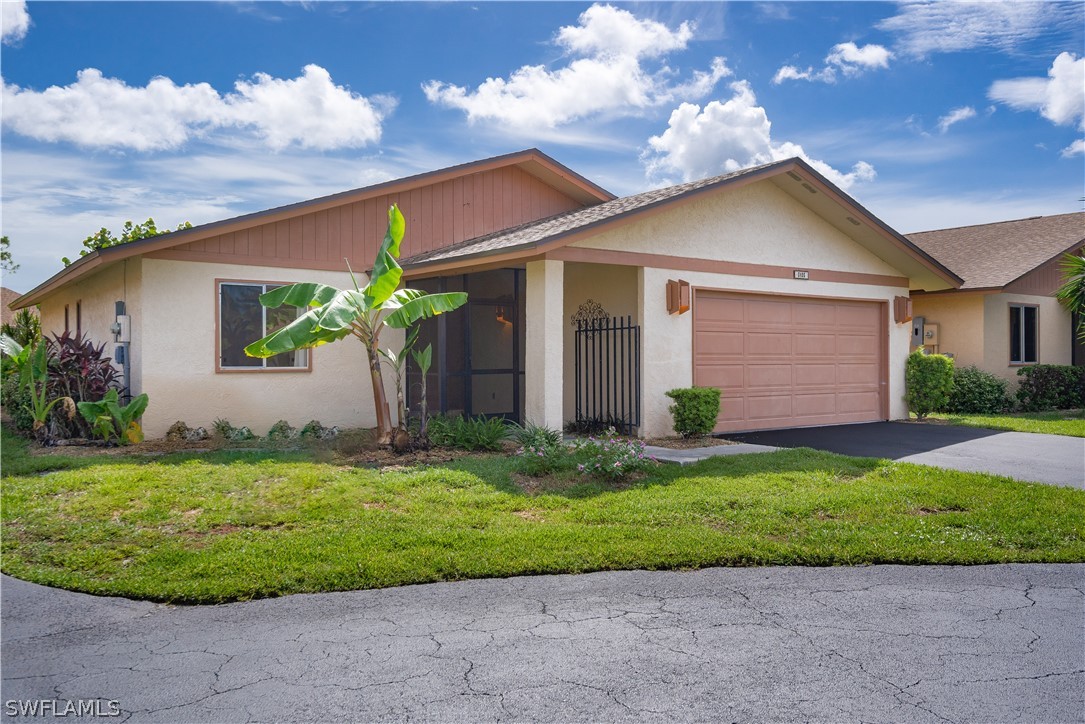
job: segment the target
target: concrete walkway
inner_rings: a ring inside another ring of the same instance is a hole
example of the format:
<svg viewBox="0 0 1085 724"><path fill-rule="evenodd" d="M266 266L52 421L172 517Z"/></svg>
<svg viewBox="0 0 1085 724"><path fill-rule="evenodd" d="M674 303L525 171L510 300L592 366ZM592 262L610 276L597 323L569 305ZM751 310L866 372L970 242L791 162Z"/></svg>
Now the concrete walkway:
<svg viewBox="0 0 1085 724"><path fill-rule="evenodd" d="M303 595L219 606L177 607L87 596L1 578L4 713L45 700L58 709L96 700L101 711L120 710L114 721L146 722L361 721L745 721L1080 722L1085 704L1085 565L1008 565L964 567L754 568L671 572L638 571L461 582L333 594Z"/></svg>
<svg viewBox="0 0 1085 724"><path fill-rule="evenodd" d="M656 446L646 446L645 451L657 460L685 465L713 457L754 453L773 452L779 448L773 446L745 443L729 445L720 445L697 448L681 449L674 449Z"/></svg>

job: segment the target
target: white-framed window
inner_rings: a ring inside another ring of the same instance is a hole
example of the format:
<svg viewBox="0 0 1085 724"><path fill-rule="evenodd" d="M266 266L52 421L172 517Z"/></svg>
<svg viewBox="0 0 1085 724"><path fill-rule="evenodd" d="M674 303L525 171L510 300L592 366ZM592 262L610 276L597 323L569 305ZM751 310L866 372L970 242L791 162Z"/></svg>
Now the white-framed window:
<svg viewBox="0 0 1085 724"><path fill-rule="evenodd" d="M218 286L218 369L227 371L250 370L309 370L309 350L298 350L273 356L265 359L250 357L244 354L244 347L293 321L300 313L299 308L286 306L270 309L259 303L259 296L283 284L269 283L230 281L219 281Z"/></svg>
<svg viewBox="0 0 1085 724"><path fill-rule="evenodd" d="M1038 320L1039 308L1033 305L1009 304L1010 318L1010 364L1033 364L1038 362Z"/></svg>

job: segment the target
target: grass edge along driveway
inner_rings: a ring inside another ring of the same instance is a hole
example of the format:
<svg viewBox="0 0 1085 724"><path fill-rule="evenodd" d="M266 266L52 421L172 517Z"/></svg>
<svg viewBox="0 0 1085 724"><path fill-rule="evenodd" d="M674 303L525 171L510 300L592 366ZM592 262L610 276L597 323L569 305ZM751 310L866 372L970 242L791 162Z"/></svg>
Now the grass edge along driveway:
<svg viewBox="0 0 1085 724"><path fill-rule="evenodd" d="M954 425L1019 432L1050 434L1085 438L1085 410L1068 410L1030 413L1010 413L989 415L937 413L931 415L931 419Z"/></svg>
<svg viewBox="0 0 1085 724"><path fill-rule="evenodd" d="M526 495L511 458L499 455L473 457L438 466L378 470L317 461L305 453L217 453L146 459L98 456L87 458L27 458L5 438L3 490L3 572L25 580L90 593L181 603L211 603L307 592L362 589L457 579L629 569L674 569L744 565L958 564L1085 561L1085 491L1012 481L1005 478L798 449L707 460L691 466L662 465L634 484L586 483L575 477L546 481L550 489Z"/></svg>

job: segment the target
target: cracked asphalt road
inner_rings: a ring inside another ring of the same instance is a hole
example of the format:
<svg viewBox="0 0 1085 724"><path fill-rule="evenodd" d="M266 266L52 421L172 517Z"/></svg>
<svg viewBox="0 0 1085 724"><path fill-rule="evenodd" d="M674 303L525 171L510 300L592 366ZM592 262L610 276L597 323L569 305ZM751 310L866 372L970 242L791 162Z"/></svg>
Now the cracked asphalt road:
<svg viewBox="0 0 1085 724"><path fill-rule="evenodd" d="M1006 565L966 567L750 568L671 572L638 571L457 582L368 591L307 595L209 607L175 607L56 591L5 577L1 578L3 699L118 700L123 713L115 721L180 722L440 720L648 721L727 720L1081 722L1085 714L1085 565Z"/></svg>

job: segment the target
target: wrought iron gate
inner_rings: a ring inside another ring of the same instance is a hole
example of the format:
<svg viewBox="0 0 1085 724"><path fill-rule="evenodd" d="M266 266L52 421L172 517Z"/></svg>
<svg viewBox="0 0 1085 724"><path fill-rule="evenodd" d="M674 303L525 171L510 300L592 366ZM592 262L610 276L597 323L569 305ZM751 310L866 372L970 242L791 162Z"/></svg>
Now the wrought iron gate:
<svg viewBox="0 0 1085 724"><path fill-rule="evenodd" d="M640 326L633 324L631 316L623 317L577 320L575 335L575 419L578 427L606 427L612 425L622 434L634 434L634 429L641 425L641 409Z"/></svg>

